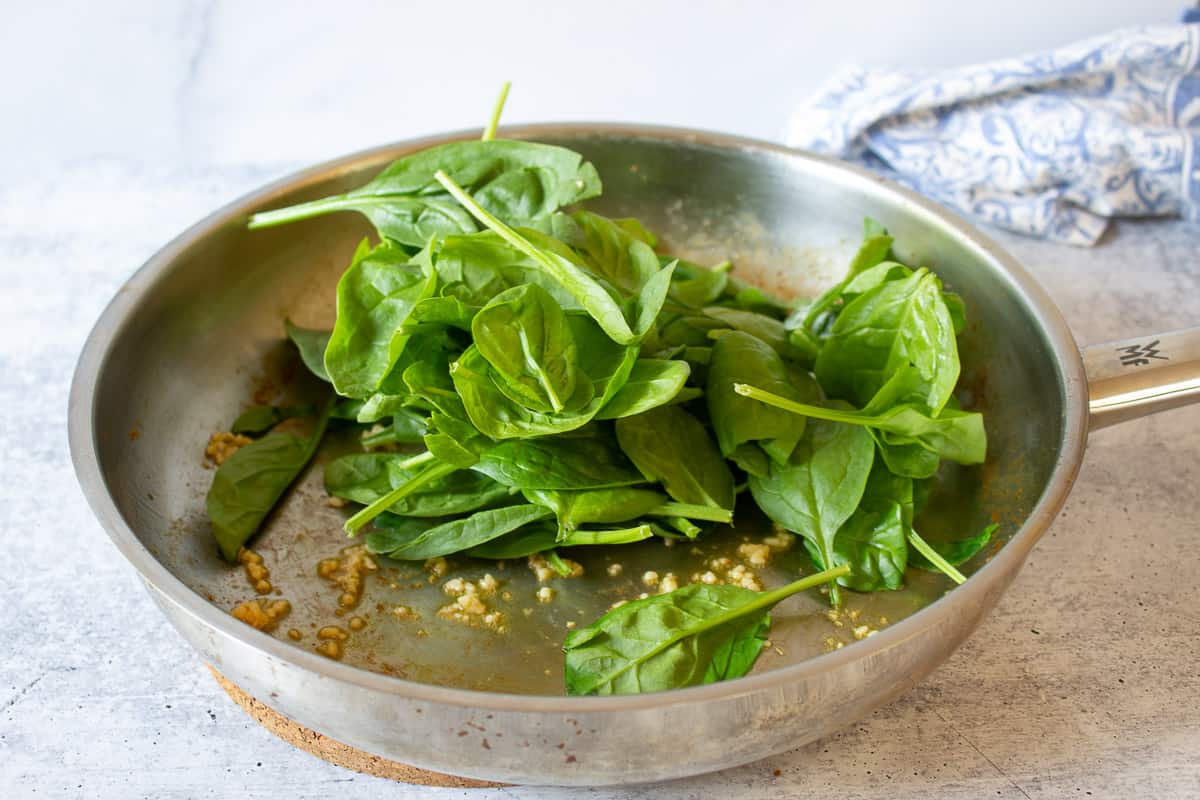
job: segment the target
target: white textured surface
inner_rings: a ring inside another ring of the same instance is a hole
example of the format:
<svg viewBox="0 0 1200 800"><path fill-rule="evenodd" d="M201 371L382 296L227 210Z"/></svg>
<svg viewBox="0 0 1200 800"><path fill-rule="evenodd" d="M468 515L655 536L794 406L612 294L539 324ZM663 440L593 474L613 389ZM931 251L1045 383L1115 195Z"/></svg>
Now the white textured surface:
<svg viewBox="0 0 1200 800"><path fill-rule="evenodd" d="M1158 1L1126 16L1096 7L1073 26L1066 22L1085 4L1060 3L1045 25L1019 39L1014 2L983 14L929 1L942 27L912 25L912 8L873 3L853 14L793 11L772 22L766 3L740 3L742 14L718 25L711 14L630 4L595 5L573 22L565 9L516 13L530 28L502 27L497 4L471 27L448 3L406 12L341 2L337 20L306 21L298 10L245 4L9 8L0 35L0 264L0 476L5 562L0 574L0 793L3 797L178 798L652 797L1013 798L1200 796L1200 558L1194 525L1200 508L1200 409L1183 409L1097 434L1068 507L997 610L944 668L901 700L827 741L720 775L653 788L606 791L416 789L356 775L294 750L254 724L218 689L195 656L168 627L91 516L76 487L65 448L66 393L76 354L99 311L134 268L179 230L219 204L303 162L418 133L478 123L500 74L518 80L511 119L589 117L703 126L771 137L782 127L792 87L808 88L825 73L781 85L780 69L863 56L917 58L946 63L1063 41L1119 22L1169 20L1177 4ZM1200 236L1178 224L1121 225L1107 244L1088 252L1000 236L1043 280L1084 342L1200 321ZM421 66L437 39L464 64L434 73ZM956 44L935 52L911 46L951 36ZM865 18L879 21L857 41L848 33ZM435 102L439 83L463 102ZM579 26L602 33L572 40ZM613 41L629 56L612 58Z"/></svg>

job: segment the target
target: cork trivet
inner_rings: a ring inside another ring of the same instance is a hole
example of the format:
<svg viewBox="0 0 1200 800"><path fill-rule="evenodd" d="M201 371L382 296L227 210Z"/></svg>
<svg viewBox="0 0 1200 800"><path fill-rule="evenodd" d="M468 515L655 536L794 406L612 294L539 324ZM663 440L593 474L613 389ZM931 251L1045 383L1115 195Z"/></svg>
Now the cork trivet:
<svg viewBox="0 0 1200 800"><path fill-rule="evenodd" d="M209 668L217 682L238 705L263 727L288 743L334 765L374 776L411 784L453 788L482 788L501 787L507 784L464 778L421 769L373 755L320 734L288 718L249 695L210 666Z"/></svg>

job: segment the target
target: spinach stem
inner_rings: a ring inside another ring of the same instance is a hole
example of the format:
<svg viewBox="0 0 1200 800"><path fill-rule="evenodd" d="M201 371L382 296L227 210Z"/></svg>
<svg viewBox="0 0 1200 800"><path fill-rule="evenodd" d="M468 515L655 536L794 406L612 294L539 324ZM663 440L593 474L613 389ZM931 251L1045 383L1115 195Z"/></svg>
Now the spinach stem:
<svg viewBox="0 0 1200 800"><path fill-rule="evenodd" d="M502 86L494 107L490 120L481 137L481 141L489 141L494 139L498 125L511 85L511 81L505 81Z"/></svg>
<svg viewBox="0 0 1200 800"><path fill-rule="evenodd" d="M559 272L558 268L541 249L535 246L485 209L469 194L442 170L438 170L434 176L448 192L453 197L473 216L486 227L496 233L509 244L536 261L550 272L552 276L557 276Z"/></svg>
<svg viewBox="0 0 1200 800"><path fill-rule="evenodd" d="M338 195L287 207L253 214L246 225L250 230L267 228L322 215L334 211L355 209L355 200L345 195Z"/></svg>
<svg viewBox="0 0 1200 800"><path fill-rule="evenodd" d="M399 463L399 469L405 470L431 462L436 458L432 453L427 451L410 457Z"/></svg>
<svg viewBox="0 0 1200 800"><path fill-rule="evenodd" d="M571 575L572 570L562 559L556 550L552 549L546 552L545 556L547 564L561 577L567 577Z"/></svg>
<svg viewBox="0 0 1200 800"><path fill-rule="evenodd" d="M734 383L734 391L738 394L801 416L811 417L839 423L863 425L871 428L878 421L878 416L864 415L859 412L847 412L806 404L802 404L748 384Z"/></svg>
<svg viewBox="0 0 1200 800"><path fill-rule="evenodd" d="M360 440L361 444L368 449L395 441L395 429L390 426L375 433L363 435Z"/></svg>
<svg viewBox="0 0 1200 800"><path fill-rule="evenodd" d="M645 513L650 516L680 517L714 522L731 523L733 518L732 512L723 508L712 506L672 502L665 502Z"/></svg>
<svg viewBox="0 0 1200 800"><path fill-rule="evenodd" d="M684 517L671 517L666 520L669 525L690 539L694 539L702 530L690 520Z"/></svg>
<svg viewBox="0 0 1200 800"><path fill-rule="evenodd" d="M457 467L448 464L434 463L405 483L386 494L351 516L344 524L344 529L348 535L353 536L364 526L400 500L429 484L456 471ZM401 464L415 466L433 460L432 454L425 453L405 461Z"/></svg>
<svg viewBox="0 0 1200 800"><path fill-rule="evenodd" d="M840 608L842 601L839 584L836 579L829 584L829 593L830 603L833 608ZM825 564L834 564L832 548L832 541L828 542L821 542L818 546L821 552L822 560ZM849 564L844 564L840 565L847 568L846 575L850 572Z"/></svg>
<svg viewBox="0 0 1200 800"><path fill-rule="evenodd" d="M939 570L952 579L957 584L961 585L966 581L966 577L952 565L947 562L944 558L917 534L915 530L909 529L907 536L909 543Z"/></svg>
<svg viewBox="0 0 1200 800"><path fill-rule="evenodd" d="M563 546L619 544L625 544L644 540L652 537L654 532L650 525L643 524L639 526L629 528L594 531L588 530L573 530L563 539L559 543Z"/></svg>

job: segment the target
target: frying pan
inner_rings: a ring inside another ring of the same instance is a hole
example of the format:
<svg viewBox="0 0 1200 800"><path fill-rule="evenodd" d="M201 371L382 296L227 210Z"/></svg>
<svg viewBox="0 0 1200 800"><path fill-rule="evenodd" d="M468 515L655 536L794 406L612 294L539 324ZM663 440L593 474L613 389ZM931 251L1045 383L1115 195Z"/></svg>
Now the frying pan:
<svg viewBox="0 0 1200 800"><path fill-rule="evenodd" d="M592 620L616 599L637 593L644 569L687 575L759 531L752 522L693 547L649 543L580 554L584 577L554 582L556 599L536 603L537 578L521 563L452 562L452 574L471 579L492 572L505 591L506 634L471 628L436 615L444 598L419 565L380 563L355 611L367 625L351 635L341 661L316 652L318 627L338 623L338 588L317 575L315 564L350 545L339 530L346 511L329 507L320 487L321 455L253 543L293 611L273 633L260 632L229 616L233 605L256 596L241 570L219 562L203 509L211 474L202 463L203 444L252 399L302 398L309 389L281 335L284 316L313 327L331 324L333 286L367 227L356 215L341 214L263 232L244 229L249 213L328 195L359 185L397 156L475 133L453 134L382 147L305 170L234 202L181 234L136 273L102 314L81 354L70 394L69 433L77 476L96 516L174 626L219 671L270 707L326 736L403 763L468 777L528 784L595 785L656 781L721 769L790 749L844 727L907 690L947 658L992 607L1059 510L1078 472L1089 430L1193 401L1200 392L1200 333L1186 331L1079 349L1054 304L1018 264L975 229L935 205L864 170L767 143L687 130L574 123L509 129L506 135L568 146L595 163L604 181L604 196L588 205L605 214L640 217L674 253L710 263L731 257L742 277L782 293L815 293L838 277L857 243L863 216L876 217L894 234L901 260L932 266L965 299L970 321L961 341L964 400L985 412L990 452L986 466L949 472L919 523L928 537L962 535L997 520L1001 544L967 566L968 581L954 589L940 577L910 569L905 590L849 596L855 624L838 627L824 614L820 594L791 598L773 613L772 641L752 673L738 680L660 693L600 698L562 696L560 645L568 627ZM805 567L797 548L777 556L761 577L773 583ZM860 622L877 632L858 641L847 633Z"/></svg>

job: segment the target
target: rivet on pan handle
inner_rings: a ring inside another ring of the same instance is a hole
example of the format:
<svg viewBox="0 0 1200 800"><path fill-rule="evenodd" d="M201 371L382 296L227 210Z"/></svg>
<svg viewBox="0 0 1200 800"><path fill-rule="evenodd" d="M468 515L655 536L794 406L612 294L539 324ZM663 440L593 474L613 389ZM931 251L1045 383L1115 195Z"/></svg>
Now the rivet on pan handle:
<svg viewBox="0 0 1200 800"><path fill-rule="evenodd" d="M1089 382L1090 426L1092 430L1200 401L1200 328L1196 328L1090 346L1083 349L1083 358Z"/></svg>

